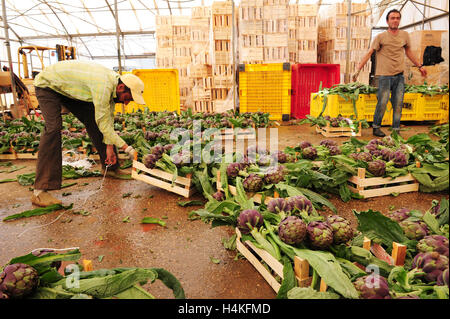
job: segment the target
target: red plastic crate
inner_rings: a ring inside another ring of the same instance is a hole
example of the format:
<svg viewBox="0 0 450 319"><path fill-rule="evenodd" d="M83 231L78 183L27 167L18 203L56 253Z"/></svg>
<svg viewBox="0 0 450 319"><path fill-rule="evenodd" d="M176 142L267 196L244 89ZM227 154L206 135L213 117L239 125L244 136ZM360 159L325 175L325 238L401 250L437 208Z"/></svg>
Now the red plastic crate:
<svg viewBox="0 0 450 319"><path fill-rule="evenodd" d="M317 92L320 86L320 82L322 82L322 88L329 87L340 83L340 64L293 64L291 67L291 86L292 90L291 101L291 118L301 119L306 118L306 115L310 114L310 105L311 93Z"/></svg>

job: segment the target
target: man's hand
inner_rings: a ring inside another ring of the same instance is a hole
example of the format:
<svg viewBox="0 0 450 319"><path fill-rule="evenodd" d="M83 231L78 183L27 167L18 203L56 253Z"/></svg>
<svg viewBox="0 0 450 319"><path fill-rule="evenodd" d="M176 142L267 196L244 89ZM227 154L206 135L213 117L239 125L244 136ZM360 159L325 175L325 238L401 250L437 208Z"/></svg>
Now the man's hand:
<svg viewBox="0 0 450 319"><path fill-rule="evenodd" d="M427 72L425 68L423 66L419 68L419 70L421 73L422 77L426 77L427 76Z"/></svg>
<svg viewBox="0 0 450 319"><path fill-rule="evenodd" d="M116 164L117 160L116 154L115 154L114 150L114 146L109 144L106 148L106 157L105 164L108 165L112 165Z"/></svg>
<svg viewBox="0 0 450 319"><path fill-rule="evenodd" d="M127 148L126 146L125 152L129 157L130 160L134 160L136 152L136 151L132 146L128 146Z"/></svg>
<svg viewBox="0 0 450 319"><path fill-rule="evenodd" d="M356 82L361 70L358 70L352 77L352 81L355 82Z"/></svg>

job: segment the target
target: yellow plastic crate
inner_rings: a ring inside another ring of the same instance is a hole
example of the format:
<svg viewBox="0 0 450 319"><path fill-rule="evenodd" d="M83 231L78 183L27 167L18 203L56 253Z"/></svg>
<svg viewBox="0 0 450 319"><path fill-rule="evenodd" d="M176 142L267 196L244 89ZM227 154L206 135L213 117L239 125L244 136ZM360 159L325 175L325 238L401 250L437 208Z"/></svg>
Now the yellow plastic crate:
<svg viewBox="0 0 450 319"><path fill-rule="evenodd" d="M423 98L421 94L415 93L405 93L404 95L402 111L401 121L422 121L421 111L423 106Z"/></svg>
<svg viewBox="0 0 450 319"><path fill-rule="evenodd" d="M445 95L439 95L441 94L432 96L424 95L421 96L421 108L420 117L422 121L439 121L443 120L443 118L445 111L445 102L443 99ZM447 115L448 113L448 101L447 103ZM447 102L448 100L448 94L447 96Z"/></svg>
<svg viewBox="0 0 450 319"><path fill-rule="evenodd" d="M353 103L350 99L347 100L340 96L335 94L331 94L327 96L327 105L325 110L322 115L325 116L336 117L340 115L344 117L349 117L353 116L358 119L362 119L364 114L363 115L362 100L362 96L361 94L356 102L356 109L358 114L356 115L354 111ZM319 115L323 108L324 101L323 96L316 93L311 93L310 110L310 115L316 117Z"/></svg>
<svg viewBox="0 0 450 319"><path fill-rule="evenodd" d="M173 111L180 112L180 100L179 77L177 69L136 69L131 72L140 78L141 78L145 85L143 97L150 111ZM131 103L128 104L132 108L137 106L130 105Z"/></svg>
<svg viewBox="0 0 450 319"><path fill-rule="evenodd" d="M442 112L440 122L440 124L447 123L449 122L449 94L445 94L447 95L442 95L441 104L441 108Z"/></svg>
<svg viewBox="0 0 450 319"><path fill-rule="evenodd" d="M285 121L290 119L291 107L291 71L289 63L271 63L269 64L243 64L239 65L239 100L241 113L250 112L261 112L270 113L270 120L281 120Z"/></svg>

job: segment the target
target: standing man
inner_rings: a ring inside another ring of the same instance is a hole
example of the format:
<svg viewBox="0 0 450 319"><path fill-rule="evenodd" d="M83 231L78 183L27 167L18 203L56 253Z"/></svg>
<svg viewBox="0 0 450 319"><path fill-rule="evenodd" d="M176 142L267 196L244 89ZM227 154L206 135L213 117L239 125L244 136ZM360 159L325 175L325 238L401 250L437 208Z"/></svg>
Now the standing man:
<svg viewBox="0 0 450 319"><path fill-rule="evenodd" d="M426 70L420 65L410 48L410 40L408 32L398 29L401 17L401 13L398 10L394 9L388 12L386 19L388 26L388 30L376 36L368 52L362 59L358 67L358 71L352 76L355 83L361 70L370 58L374 51L376 52L376 70L375 74L378 78L378 82L377 103L372 126L374 136L382 137L386 134L380 129L382 121L390 95L390 98L393 109L393 117L392 130L398 132L400 128L400 124L404 92L404 58L405 54L419 70L424 78L427 74Z"/></svg>
<svg viewBox="0 0 450 319"><path fill-rule="evenodd" d="M61 106L63 105L83 123L92 142L99 153L103 172L110 177L118 177L120 173L117 151L116 147L122 149L133 159L135 150L124 141L114 130L114 117L115 103L122 103L127 104L133 100L140 104L146 104L143 98L144 84L137 76L130 74L121 75L101 65L88 61L69 60L59 62L47 67L35 77L36 96L45 122L45 127L41 136L38 155L34 193L31 200L33 204L44 207L55 204L61 204L60 200L52 196L48 191L60 189L62 180L62 166L61 131L62 127Z"/></svg>

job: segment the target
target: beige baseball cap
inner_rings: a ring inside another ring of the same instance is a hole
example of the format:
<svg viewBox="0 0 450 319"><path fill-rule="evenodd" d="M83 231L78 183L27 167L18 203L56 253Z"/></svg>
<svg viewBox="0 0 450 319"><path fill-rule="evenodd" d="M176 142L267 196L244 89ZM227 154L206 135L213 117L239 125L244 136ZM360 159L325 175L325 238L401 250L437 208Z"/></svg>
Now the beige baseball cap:
<svg viewBox="0 0 450 319"><path fill-rule="evenodd" d="M140 104L145 105L146 103L143 97L144 89L144 82L138 77L136 75L127 73L120 76L121 81L129 88L130 88L133 99L136 103Z"/></svg>

